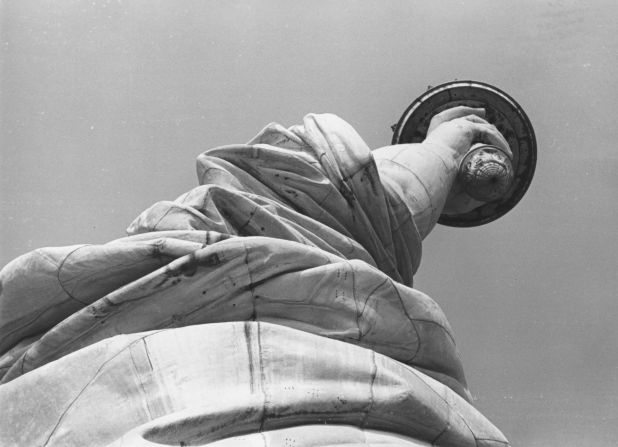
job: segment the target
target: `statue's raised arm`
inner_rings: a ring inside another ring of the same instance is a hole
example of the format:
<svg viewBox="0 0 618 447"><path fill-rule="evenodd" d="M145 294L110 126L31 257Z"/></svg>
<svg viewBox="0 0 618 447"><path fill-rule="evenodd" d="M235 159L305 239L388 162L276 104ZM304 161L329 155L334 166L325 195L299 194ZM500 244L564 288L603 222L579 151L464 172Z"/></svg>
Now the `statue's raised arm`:
<svg viewBox="0 0 618 447"><path fill-rule="evenodd" d="M497 148L505 154L504 164L509 163L512 153L507 142L494 125L484 120L485 110L463 106L444 110L433 117L425 140L421 143L400 144L380 148L373 152L383 181L392 185L409 205L422 238L426 237L443 213L465 213L481 206L487 202L473 197L463 191L461 183L458 179L462 162L474 144L486 144Z"/></svg>

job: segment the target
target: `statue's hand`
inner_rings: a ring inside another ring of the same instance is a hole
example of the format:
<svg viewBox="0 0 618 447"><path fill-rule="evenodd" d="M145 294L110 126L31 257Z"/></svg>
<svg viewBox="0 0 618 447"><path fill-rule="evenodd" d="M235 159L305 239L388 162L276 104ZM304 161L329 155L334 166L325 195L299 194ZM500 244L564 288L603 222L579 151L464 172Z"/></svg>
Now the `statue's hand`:
<svg viewBox="0 0 618 447"><path fill-rule="evenodd" d="M424 142L450 148L453 152L453 156L458 160L465 155L473 144L478 143L490 144L499 147L512 159L512 153L506 140L496 127L485 120L485 110L481 108L474 108L463 106L458 106L439 113L432 118L426 138Z"/></svg>

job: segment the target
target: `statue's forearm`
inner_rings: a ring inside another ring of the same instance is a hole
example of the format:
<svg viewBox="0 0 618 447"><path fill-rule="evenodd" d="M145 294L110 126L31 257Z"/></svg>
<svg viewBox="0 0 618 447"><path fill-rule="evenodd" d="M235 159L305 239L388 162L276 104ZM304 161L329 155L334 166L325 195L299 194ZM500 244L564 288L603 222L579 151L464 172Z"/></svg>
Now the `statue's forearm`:
<svg viewBox="0 0 618 447"><path fill-rule="evenodd" d="M413 214L414 219L422 238L426 237L435 225L443 209L450 191L457 176L458 164L458 155L448 147L423 143L421 144L408 144L384 147L373 151L374 156L382 181L388 184L407 203Z"/></svg>

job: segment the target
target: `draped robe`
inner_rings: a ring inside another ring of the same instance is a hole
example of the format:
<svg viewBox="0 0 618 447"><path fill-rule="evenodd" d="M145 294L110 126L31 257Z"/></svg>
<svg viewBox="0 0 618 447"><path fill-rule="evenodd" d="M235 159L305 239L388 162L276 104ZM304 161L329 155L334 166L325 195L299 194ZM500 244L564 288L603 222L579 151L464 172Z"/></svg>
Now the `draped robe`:
<svg viewBox="0 0 618 447"><path fill-rule="evenodd" d="M263 446L382 445L507 446L505 436L472 406L451 328L437 302L411 286L421 258L421 240L412 210L413 193L402 194L372 157L370 149L350 125L334 115L309 115L298 125L288 129L271 123L247 144L226 146L206 151L196 160L199 186L172 201L160 201L142 213L129 226L126 237L102 244L37 249L10 262L0 273L0 404L4 412L0 424L0 445L152 446L156 445Z"/></svg>

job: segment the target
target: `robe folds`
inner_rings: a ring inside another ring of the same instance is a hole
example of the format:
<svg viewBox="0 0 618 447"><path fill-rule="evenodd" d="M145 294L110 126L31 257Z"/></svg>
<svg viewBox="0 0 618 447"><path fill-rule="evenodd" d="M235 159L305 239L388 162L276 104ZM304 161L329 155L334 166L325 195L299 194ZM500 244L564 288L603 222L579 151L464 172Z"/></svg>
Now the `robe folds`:
<svg viewBox="0 0 618 447"><path fill-rule="evenodd" d="M117 446L149 445L268 446L385 445L508 446L505 437L473 407L450 325L436 301L411 286L421 258L421 241L410 205L381 174L366 144L349 124L334 115L308 115L299 125L287 128L271 123L247 144L226 146L206 151L197 159L198 186L173 201L158 202L138 216L127 229L128 236L104 244L42 248L15 259L0 272L0 407L0 445Z"/></svg>

